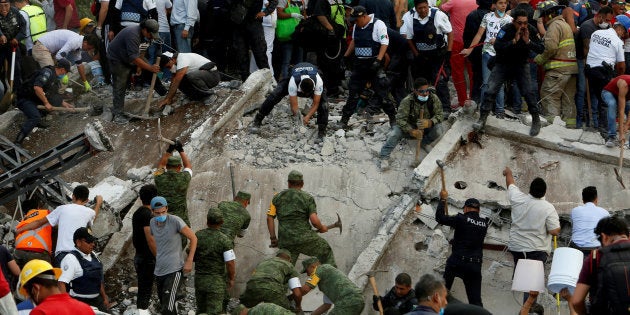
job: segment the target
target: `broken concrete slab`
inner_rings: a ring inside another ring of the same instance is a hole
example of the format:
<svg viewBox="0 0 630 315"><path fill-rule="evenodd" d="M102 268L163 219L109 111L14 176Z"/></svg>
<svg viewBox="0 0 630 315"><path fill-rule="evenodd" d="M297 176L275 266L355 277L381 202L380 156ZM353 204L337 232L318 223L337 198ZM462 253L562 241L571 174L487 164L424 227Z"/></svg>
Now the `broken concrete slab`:
<svg viewBox="0 0 630 315"><path fill-rule="evenodd" d="M132 168L127 171L127 178L133 181L143 181L147 179L152 173L152 169L150 166L146 165L145 166L138 168Z"/></svg>
<svg viewBox="0 0 630 315"><path fill-rule="evenodd" d="M101 195L104 201L106 202L117 212L128 206L131 203L137 198L137 194L133 190L131 180L125 181L114 176L111 176L106 178L90 189L90 199L93 199L97 195Z"/></svg>

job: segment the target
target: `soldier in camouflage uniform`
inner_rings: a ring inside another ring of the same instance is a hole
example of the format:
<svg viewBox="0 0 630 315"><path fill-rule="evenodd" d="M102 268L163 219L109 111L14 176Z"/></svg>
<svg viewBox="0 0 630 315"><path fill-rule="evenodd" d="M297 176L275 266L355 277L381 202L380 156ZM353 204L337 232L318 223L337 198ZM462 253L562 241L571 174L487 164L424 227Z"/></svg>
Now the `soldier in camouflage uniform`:
<svg viewBox="0 0 630 315"><path fill-rule="evenodd" d="M442 105L439 98L429 88L429 84L425 78L419 78L414 81L414 91L401 101L396 117L396 124L389 133L386 141L381 149L379 157L380 161L379 166L381 170L386 170L389 165L388 160L392 151L403 137L412 137L418 139L422 136L422 145L426 146L441 136L441 127L440 123L443 119L443 114ZM422 111L422 119L419 119Z"/></svg>
<svg viewBox="0 0 630 315"><path fill-rule="evenodd" d="M320 237L317 233L324 233L328 231L327 227L321 223L317 215L316 205L313 197L309 194L301 190L303 186L303 176L300 172L293 170L288 176L288 186L289 188L275 195L267 213L267 224L271 242L271 247L277 247L288 250L291 254L291 261L294 266L300 253L310 256L317 256L321 261L336 267L334 255L330 246L327 241ZM277 217L279 223L278 232L278 238L276 238L274 219ZM316 231L311 229L311 225L317 229Z"/></svg>
<svg viewBox="0 0 630 315"><path fill-rule="evenodd" d="M302 287L302 295L305 295L317 286L324 295L324 304L314 311L314 313L321 313L327 310L334 304L334 309L327 314L330 315L360 315L364 307L364 302L362 292L347 276L333 266L326 264L321 264L317 258L310 258L302 261L303 267L302 273L307 273L308 277L307 281Z"/></svg>
<svg viewBox="0 0 630 315"><path fill-rule="evenodd" d="M248 192L239 191L234 198L234 201L226 201L218 203L218 208L222 211L224 222L220 230L234 242L236 236L243 237L245 231L248 227L250 223L251 217L246 208L249 204L251 196Z"/></svg>
<svg viewBox="0 0 630 315"><path fill-rule="evenodd" d="M248 308L243 305L240 305L230 313L233 315L294 315L295 313L275 304L271 303L260 303L252 308Z"/></svg>
<svg viewBox="0 0 630 315"><path fill-rule="evenodd" d="M227 236L220 231L221 224L223 223L223 217L220 209L212 208L208 211L207 218L207 224L208 228L195 232L198 240L196 254L194 258L195 263L195 294L197 306L197 314L204 313L210 315L221 314L225 312L226 302L229 298L226 291L234 286L235 272L235 257L232 242Z"/></svg>
<svg viewBox="0 0 630 315"><path fill-rule="evenodd" d="M290 262L291 258L290 252L284 249L280 249L275 257L261 261L256 267L247 283L245 292L240 296L240 302L247 307L252 307L262 302L267 302L276 304L286 309L291 309L289 301L285 295L288 287L293 293L292 298L296 303L296 311L301 311L301 305L302 295L301 295L299 275Z"/></svg>
<svg viewBox="0 0 630 315"><path fill-rule="evenodd" d="M158 195L165 197L169 205L169 214L180 216L188 226L191 226L187 213L187 201L186 203L187 192L192 175L192 165L180 142L176 141L174 145L170 145L167 150L161 158L158 165L158 170L154 175L155 184L158 190ZM173 156L174 149L179 152L180 157ZM183 171L182 168L182 161L183 163Z"/></svg>

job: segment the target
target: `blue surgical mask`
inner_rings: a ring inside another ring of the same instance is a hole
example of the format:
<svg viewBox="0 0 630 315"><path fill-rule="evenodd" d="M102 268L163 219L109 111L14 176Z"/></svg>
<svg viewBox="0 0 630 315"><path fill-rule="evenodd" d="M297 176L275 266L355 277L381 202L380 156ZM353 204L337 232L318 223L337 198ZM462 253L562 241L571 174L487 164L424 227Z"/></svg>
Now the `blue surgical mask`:
<svg viewBox="0 0 630 315"><path fill-rule="evenodd" d="M62 75L57 75L58 80L62 81L61 80L65 77L65 74L60 74Z"/></svg>
<svg viewBox="0 0 630 315"><path fill-rule="evenodd" d="M444 309L443 307L441 308L440 309L439 315L444 315L445 311L445 307Z"/></svg>
<svg viewBox="0 0 630 315"><path fill-rule="evenodd" d="M501 11L497 10L496 12L499 17L502 18L504 17L505 13L505 11Z"/></svg>
<svg viewBox="0 0 630 315"><path fill-rule="evenodd" d="M417 95L417 99L421 102L426 102L428 100L429 96L428 95L420 96L422 95Z"/></svg>
<svg viewBox="0 0 630 315"><path fill-rule="evenodd" d="M167 218L167 214L163 214L165 215L156 216L155 218L156 222L162 223L166 221Z"/></svg>

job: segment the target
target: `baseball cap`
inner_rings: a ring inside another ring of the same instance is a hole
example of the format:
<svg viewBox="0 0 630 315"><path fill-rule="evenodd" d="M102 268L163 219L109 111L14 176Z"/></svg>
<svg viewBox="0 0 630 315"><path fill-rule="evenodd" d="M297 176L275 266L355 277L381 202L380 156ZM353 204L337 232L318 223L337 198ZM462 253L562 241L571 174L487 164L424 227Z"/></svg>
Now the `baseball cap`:
<svg viewBox="0 0 630 315"><path fill-rule="evenodd" d="M288 180L293 181L299 181L303 180L303 175L299 171L293 170L289 173L288 178Z"/></svg>
<svg viewBox="0 0 630 315"><path fill-rule="evenodd" d="M147 18L141 26L141 27L146 29L149 33L151 33L153 39L160 39L159 32L159 25L157 21L153 19L148 19Z"/></svg>
<svg viewBox="0 0 630 315"><path fill-rule="evenodd" d="M64 59L57 60L57 64L56 67L58 68L62 68L66 70L66 72L70 72L71 70L71 64L68 60L64 58Z"/></svg>
<svg viewBox="0 0 630 315"><path fill-rule="evenodd" d="M251 194L248 193L243 191L238 191L238 194L237 192L236 197L242 200L250 200L251 198Z"/></svg>
<svg viewBox="0 0 630 315"><path fill-rule="evenodd" d="M276 257L282 254L286 255L290 257L291 257L291 254L289 250L285 249L279 249L276 254Z"/></svg>
<svg viewBox="0 0 630 315"><path fill-rule="evenodd" d="M630 17L627 16L623 14L619 15L618 14L615 18L615 24L618 24L623 25L626 30L630 29Z"/></svg>
<svg viewBox="0 0 630 315"><path fill-rule="evenodd" d="M76 230L73 235L73 241L75 242L80 239L84 240L88 243L94 243L97 239L91 234L87 228L83 227L81 227Z"/></svg>
<svg viewBox="0 0 630 315"><path fill-rule="evenodd" d="M168 205L168 204L165 198L161 196L157 196L152 199L150 204L152 210L158 209Z"/></svg>
<svg viewBox="0 0 630 315"><path fill-rule="evenodd" d="M470 198L465 201L464 207L470 207L478 209L480 208L480 202L476 199L474 198Z"/></svg>
<svg viewBox="0 0 630 315"><path fill-rule="evenodd" d="M303 270L302 269L301 273L306 273L308 267L313 264L317 262L319 262L318 258L314 257L310 258L309 258L303 261L302 260Z"/></svg>
<svg viewBox="0 0 630 315"><path fill-rule="evenodd" d="M182 163L182 161L181 157L175 156L170 156L167 161L167 166L180 166Z"/></svg>
<svg viewBox="0 0 630 315"><path fill-rule="evenodd" d="M366 8L362 6L355 6L350 17L350 22L355 22L357 18L368 14Z"/></svg>

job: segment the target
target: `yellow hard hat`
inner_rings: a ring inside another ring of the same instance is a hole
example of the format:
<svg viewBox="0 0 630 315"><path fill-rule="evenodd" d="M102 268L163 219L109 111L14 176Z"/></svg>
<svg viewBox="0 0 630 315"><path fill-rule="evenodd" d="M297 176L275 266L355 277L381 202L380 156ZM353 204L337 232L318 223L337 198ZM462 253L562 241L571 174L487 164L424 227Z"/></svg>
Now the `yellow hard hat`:
<svg viewBox="0 0 630 315"><path fill-rule="evenodd" d="M91 19L86 17L80 20L80 31L82 32L85 27L89 24L91 23L94 24L94 21Z"/></svg>
<svg viewBox="0 0 630 315"><path fill-rule="evenodd" d="M43 260L35 259L26 263L22 269L19 278L19 293L23 295L23 296L27 296L27 292L24 287L25 284L33 278L37 277L54 280L58 279L62 273L61 268L53 268L51 264ZM54 274L54 277L50 275L39 275L45 272L52 270Z"/></svg>

